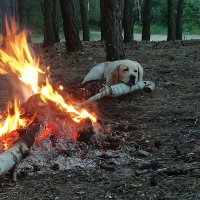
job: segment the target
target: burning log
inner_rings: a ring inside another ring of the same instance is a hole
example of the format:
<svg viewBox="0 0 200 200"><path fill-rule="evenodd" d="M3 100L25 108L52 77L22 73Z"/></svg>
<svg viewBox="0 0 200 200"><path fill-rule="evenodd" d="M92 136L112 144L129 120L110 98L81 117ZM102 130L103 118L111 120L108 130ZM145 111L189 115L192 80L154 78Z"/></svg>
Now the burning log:
<svg viewBox="0 0 200 200"><path fill-rule="evenodd" d="M22 160L28 156L30 149L34 142L37 134L39 132L40 126L40 125L35 123L24 129L17 130L20 136L19 140L17 140L15 144L9 149L1 154L0 155L0 176L4 175L6 172L10 171L11 173L11 180L14 182L16 182L16 174L15 170L17 166Z"/></svg>
<svg viewBox="0 0 200 200"><path fill-rule="evenodd" d="M91 103L103 98L103 97L110 96L115 97L123 95L129 93L139 90L143 89L147 91L153 91L155 88L155 83L154 83L150 81L140 81L142 82L138 82L136 85L130 86L124 83L121 83L114 85L108 87L108 86L101 92L91 97L85 101L79 104L78 106L84 106Z"/></svg>
<svg viewBox="0 0 200 200"><path fill-rule="evenodd" d="M7 129L3 128L4 133L0 137L0 141L4 146L7 150L0 154L0 176L4 175L6 172L10 172L12 181L16 183L16 174L15 170L17 165L28 155L31 147L35 141L41 141L46 138L49 137L52 143L52 147L55 147L57 140L57 136L64 136L55 125L55 127L49 123L57 118L61 121L65 121L70 122L70 127L74 122L71 117L61 110L57 108L55 103L50 101L48 103L44 103L41 98L39 94L35 94L30 97L27 101L20 105L16 104L9 108L8 112L1 116L1 120L4 126L7 121L12 124L12 122L16 122L18 128L12 126ZM90 126L92 126L92 121L88 118L89 122L85 124L85 130ZM26 119L26 124L23 126L19 123L21 119ZM45 131L39 131L41 125L45 127ZM14 120L8 120L6 119L13 119L7 117L13 117ZM65 128L65 125L60 127ZM54 132L57 135L53 135ZM38 135L37 140L35 139ZM39 125L36 121L40 123Z"/></svg>
<svg viewBox="0 0 200 200"><path fill-rule="evenodd" d="M78 136L77 140L81 142L84 142L88 144L92 142L91 140L93 135L94 136L95 135L94 128L92 124L92 121L89 119L85 119L84 125L83 129L78 131Z"/></svg>

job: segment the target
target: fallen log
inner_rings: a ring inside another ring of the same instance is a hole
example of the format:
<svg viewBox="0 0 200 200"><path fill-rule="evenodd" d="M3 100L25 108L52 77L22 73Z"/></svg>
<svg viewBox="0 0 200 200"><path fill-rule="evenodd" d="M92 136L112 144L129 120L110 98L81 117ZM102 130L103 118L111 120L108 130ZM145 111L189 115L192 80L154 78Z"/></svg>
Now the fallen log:
<svg viewBox="0 0 200 200"><path fill-rule="evenodd" d="M154 83L150 81L141 81L136 84L137 85L130 86L124 83L120 83L115 85L109 86L108 86L101 92L91 97L85 101L77 105L80 106L78 107L84 106L91 103L101 99L104 97L109 96L115 97L120 96L125 94L130 93L135 91L145 89L143 90L149 91L149 92L154 90L155 88L155 83Z"/></svg>
<svg viewBox="0 0 200 200"><path fill-rule="evenodd" d="M12 182L16 182L16 172L15 170L17 166L23 159L27 157L30 151L30 149L33 144L38 133L40 129L40 125L37 123L33 123L35 124L31 124L28 128L24 129L15 130L19 132L20 137L11 148L0 154L0 176L4 175L7 172L11 172L11 180Z"/></svg>

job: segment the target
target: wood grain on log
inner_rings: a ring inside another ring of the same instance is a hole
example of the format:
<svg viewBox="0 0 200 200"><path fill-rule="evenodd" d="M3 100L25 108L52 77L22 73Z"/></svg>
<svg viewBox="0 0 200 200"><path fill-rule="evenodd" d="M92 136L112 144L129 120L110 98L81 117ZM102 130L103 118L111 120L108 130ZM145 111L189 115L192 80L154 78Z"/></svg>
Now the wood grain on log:
<svg viewBox="0 0 200 200"><path fill-rule="evenodd" d="M16 177L15 170L16 166L25 158L26 158L29 153L30 149L33 144L35 140L35 138L40 129L40 125L38 124L31 124L30 126L25 129L22 129L18 130L18 131L20 135L20 139L16 141L16 143L9 149L1 154L0 155L0 176L4 175L6 172L10 171L13 173L12 178L13 180L11 181L16 181Z"/></svg>

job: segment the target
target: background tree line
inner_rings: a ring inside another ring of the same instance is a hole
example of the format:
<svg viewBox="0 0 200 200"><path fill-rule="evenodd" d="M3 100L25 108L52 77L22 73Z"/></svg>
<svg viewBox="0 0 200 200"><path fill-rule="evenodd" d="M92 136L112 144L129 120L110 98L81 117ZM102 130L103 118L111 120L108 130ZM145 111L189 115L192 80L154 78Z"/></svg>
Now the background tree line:
<svg viewBox="0 0 200 200"><path fill-rule="evenodd" d="M121 59L125 57L123 46L123 42L128 42L133 40L133 33L136 25L141 25L142 29L142 40L150 40L151 30L152 23L154 24L167 27L168 33L168 40L182 39L183 24L187 27L189 23L193 27L199 27L200 11L200 0L37 0L33 1L29 0L1 0L0 8L2 32L5 35L5 25L4 20L5 16L10 16L16 19L19 23L21 28L28 26L32 31L43 33L45 46L53 46L55 42L60 42L59 34L60 32L64 33L67 51L76 51L81 49L81 42L79 36L79 30L83 29L83 40L90 40L90 29L98 29L101 33L101 40L104 40L106 45L107 60L112 60Z"/></svg>
<svg viewBox="0 0 200 200"><path fill-rule="evenodd" d="M185 0L184 11L184 16L183 31L187 32L191 32L195 29L200 28L200 0ZM41 31L43 27L43 23L41 9L41 0L26 0L27 4L27 23L33 28L37 31ZM152 20L151 25L154 25L162 27L166 27L167 21L167 5L166 0L152 0ZM89 0L89 21L91 29L95 30L99 30L100 26L100 0ZM142 19L143 13L142 15L143 9L142 5L144 2L144 0L135 0L134 17L135 15L135 23L137 27L142 25ZM75 0L75 10L77 21L77 23L79 30L82 30L81 19L80 7L79 0ZM59 7L57 7L58 13L57 19L58 23L59 29L62 29L61 14ZM174 0L176 4L178 0Z"/></svg>
<svg viewBox="0 0 200 200"><path fill-rule="evenodd" d="M183 27L183 31L189 33L194 32L198 33L198 29L200 29L200 0L185 0L184 7ZM26 0L27 16L27 22L31 29L36 32L41 33L44 25L42 14L41 9L42 11L41 4L41 0ZM167 0L152 0L152 18L151 25L156 29L151 31L155 32L162 33L163 28L166 28L167 20ZM100 26L100 0L88 0L89 4L88 14L89 16L89 23L92 30L99 30ZM143 15L142 16L143 6L144 0L133 0L135 5L134 9L135 25L135 31L141 32L142 19ZM78 28L80 30L82 30L81 19L80 7L79 0L75 0L75 10ZM61 9L57 5L57 17L56 15L59 30L62 31L62 24ZM178 0L174 0L176 4Z"/></svg>

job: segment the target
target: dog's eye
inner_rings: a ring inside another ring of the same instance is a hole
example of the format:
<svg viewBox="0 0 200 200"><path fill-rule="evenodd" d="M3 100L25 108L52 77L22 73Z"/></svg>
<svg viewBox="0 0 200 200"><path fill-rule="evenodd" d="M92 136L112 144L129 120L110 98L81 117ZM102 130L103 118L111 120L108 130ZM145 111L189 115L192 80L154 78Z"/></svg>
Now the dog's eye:
<svg viewBox="0 0 200 200"><path fill-rule="evenodd" d="M134 72L137 72L137 70L134 70Z"/></svg>
<svg viewBox="0 0 200 200"><path fill-rule="evenodd" d="M123 71L128 71L128 68L124 68L126 69L123 69Z"/></svg>

